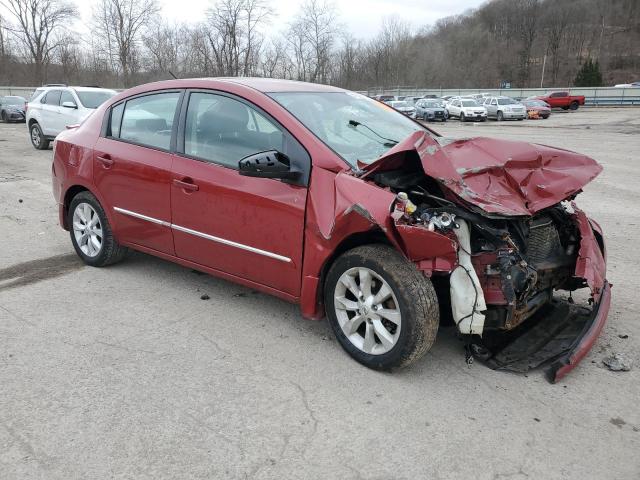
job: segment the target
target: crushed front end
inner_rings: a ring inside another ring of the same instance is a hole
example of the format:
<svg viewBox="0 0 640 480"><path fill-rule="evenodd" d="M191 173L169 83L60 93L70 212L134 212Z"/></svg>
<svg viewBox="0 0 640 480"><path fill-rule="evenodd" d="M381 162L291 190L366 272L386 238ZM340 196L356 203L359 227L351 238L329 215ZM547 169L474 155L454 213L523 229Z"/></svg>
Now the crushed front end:
<svg viewBox="0 0 640 480"><path fill-rule="evenodd" d="M465 339L471 353L492 368L523 371L546 365L549 380L555 382L573 368L588 352L604 326L610 303L610 287L606 280L605 250L602 232L573 202L581 187L601 170L595 161L571 152L540 147L550 151L548 161L539 154L531 160L524 151L515 152L521 157L514 163L514 153L503 162L494 154L481 165L460 168L461 158L456 150L469 149L469 144L458 145L445 142L424 144L427 139L413 139L413 150L418 156L406 155L402 162L393 157L384 165L374 166L366 176L375 183L398 194L392 217L405 245L411 245L410 232L420 228L448 238L458 246L456 260L419 262L418 266L435 281L446 278L449 288L448 300L454 324ZM584 289L589 292L585 302L574 301L573 292ZM481 140L476 142L485 156L491 143ZM575 162L580 173L571 176L570 162ZM538 177L546 176L550 184L543 184ZM448 162L439 170L434 162ZM507 147L522 148L508 143Z"/></svg>

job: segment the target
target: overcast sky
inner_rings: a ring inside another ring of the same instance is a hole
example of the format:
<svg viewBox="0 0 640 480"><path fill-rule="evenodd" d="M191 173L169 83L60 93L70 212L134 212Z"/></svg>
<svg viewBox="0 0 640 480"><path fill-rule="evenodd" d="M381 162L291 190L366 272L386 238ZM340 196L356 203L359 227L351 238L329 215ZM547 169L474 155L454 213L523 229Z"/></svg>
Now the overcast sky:
<svg viewBox="0 0 640 480"><path fill-rule="evenodd" d="M410 22L416 29L425 25L432 24L439 18L461 13L471 8L475 8L487 0L343 0L334 2L340 14L340 21L358 38L370 38L377 33L384 16L397 15L402 19ZM201 20L207 8L213 4L215 0L159 0L163 7L162 13L165 18L180 22L194 23ZM273 19L271 25L276 31L281 31L295 14L301 2L300 0L279 0L270 2L276 10L276 14ZM75 0L80 10L82 18L81 23L86 25L90 18L93 1L89 0Z"/></svg>

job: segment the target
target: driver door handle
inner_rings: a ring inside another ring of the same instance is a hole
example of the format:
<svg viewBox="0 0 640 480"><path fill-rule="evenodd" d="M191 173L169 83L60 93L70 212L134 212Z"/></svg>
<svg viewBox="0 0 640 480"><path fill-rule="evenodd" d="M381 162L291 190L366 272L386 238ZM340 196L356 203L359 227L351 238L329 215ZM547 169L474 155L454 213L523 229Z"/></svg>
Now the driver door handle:
<svg viewBox="0 0 640 480"><path fill-rule="evenodd" d="M109 168L115 163L109 154L104 154L102 155L97 155L96 158L103 166L105 168Z"/></svg>
<svg viewBox="0 0 640 480"><path fill-rule="evenodd" d="M173 179L173 184L178 187L186 191L191 191L191 192L199 190L199 186L192 182L194 181L189 178L185 178L181 180L175 179Z"/></svg>

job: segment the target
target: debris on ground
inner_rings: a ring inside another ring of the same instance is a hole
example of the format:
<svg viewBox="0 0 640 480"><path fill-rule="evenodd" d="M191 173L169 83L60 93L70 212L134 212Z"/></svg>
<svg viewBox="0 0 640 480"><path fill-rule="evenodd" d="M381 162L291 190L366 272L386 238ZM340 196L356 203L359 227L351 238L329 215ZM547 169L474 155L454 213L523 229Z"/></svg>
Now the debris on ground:
<svg viewBox="0 0 640 480"><path fill-rule="evenodd" d="M618 337L622 339L628 339L629 336L626 334L619 334Z"/></svg>
<svg viewBox="0 0 640 480"><path fill-rule="evenodd" d="M616 353L612 355L603 359L603 363L607 366L609 370L614 371L627 371L631 370L632 366L632 360L625 355L621 353Z"/></svg>
<svg viewBox="0 0 640 480"><path fill-rule="evenodd" d="M200 299L203 300L209 300L210 298L210 296L206 294L202 294L204 295L201 295Z"/></svg>

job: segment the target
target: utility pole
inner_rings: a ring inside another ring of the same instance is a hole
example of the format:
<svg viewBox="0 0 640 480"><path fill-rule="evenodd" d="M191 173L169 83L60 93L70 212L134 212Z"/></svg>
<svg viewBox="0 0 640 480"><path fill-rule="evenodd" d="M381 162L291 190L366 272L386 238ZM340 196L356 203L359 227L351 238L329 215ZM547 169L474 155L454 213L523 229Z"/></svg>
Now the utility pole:
<svg viewBox="0 0 640 480"><path fill-rule="evenodd" d="M545 54L543 58L542 74L541 77L540 88L543 88L544 77L545 71L546 61L547 55Z"/></svg>

